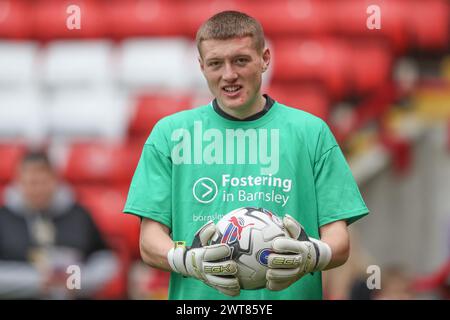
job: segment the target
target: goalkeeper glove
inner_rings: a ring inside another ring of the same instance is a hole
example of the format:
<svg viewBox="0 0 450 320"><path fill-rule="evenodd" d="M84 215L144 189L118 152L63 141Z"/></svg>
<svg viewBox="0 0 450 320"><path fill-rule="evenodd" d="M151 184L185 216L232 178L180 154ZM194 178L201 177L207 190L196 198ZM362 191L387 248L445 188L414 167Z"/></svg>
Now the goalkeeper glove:
<svg viewBox="0 0 450 320"><path fill-rule="evenodd" d="M237 266L235 261L224 259L231 256L231 248L226 244L207 245L216 231L216 227L212 221L209 221L196 232L192 246L186 247L183 242L175 242L174 248L169 251L167 257L172 270L187 277L193 277L229 296L237 296L240 292L240 288L239 283L235 275L237 272Z"/></svg>
<svg viewBox="0 0 450 320"><path fill-rule="evenodd" d="M303 227L293 217L286 215L283 219L283 223L291 238L283 237L275 239L272 244L273 253L268 256L268 270L266 274L267 281L266 286L269 290L279 291L285 289L308 273L324 270L331 260L332 254L330 247L325 242L312 238L308 237Z"/></svg>

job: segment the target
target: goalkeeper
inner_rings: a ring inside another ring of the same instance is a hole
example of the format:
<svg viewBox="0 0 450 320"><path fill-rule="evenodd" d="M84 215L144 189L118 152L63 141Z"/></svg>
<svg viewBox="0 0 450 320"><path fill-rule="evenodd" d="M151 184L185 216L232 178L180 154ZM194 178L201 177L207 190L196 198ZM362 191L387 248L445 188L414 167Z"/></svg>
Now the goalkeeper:
<svg viewBox="0 0 450 320"><path fill-rule="evenodd" d="M233 11L224 11L210 18L198 30L196 40L199 53L199 65L214 99L210 104L172 115L161 120L156 124L143 148L142 154L132 181L124 211L141 217L140 245L142 258L150 266L171 272L169 299L322 299L321 271L342 265L348 259L349 247L348 225L366 215L368 211L344 157L329 128L322 120L303 111L283 105L261 91L262 75L270 64L271 52L265 45L263 30L259 22L245 14ZM237 268L234 262L227 259L231 250L226 244L208 245L216 229L213 220L202 226L207 217L224 215L238 207L263 207L283 217L289 237L273 241L273 253L268 256L267 288L256 290L241 290L236 275ZM255 182L271 176L291 182L290 187L282 190L271 184L221 185L223 174L232 177L255 177ZM238 192L252 193L261 192L270 194L277 191L287 202L238 198ZM287 269L285 261L295 261Z"/></svg>

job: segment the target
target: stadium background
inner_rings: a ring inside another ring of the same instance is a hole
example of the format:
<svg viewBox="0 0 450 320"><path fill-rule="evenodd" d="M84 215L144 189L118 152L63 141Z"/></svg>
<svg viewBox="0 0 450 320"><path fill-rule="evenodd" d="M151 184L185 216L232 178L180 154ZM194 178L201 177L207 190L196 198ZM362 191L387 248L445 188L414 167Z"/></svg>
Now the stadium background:
<svg viewBox="0 0 450 320"><path fill-rule="evenodd" d="M241 10L255 17L262 23L273 54L273 61L264 81L265 91L281 102L306 110L327 121L345 153L371 212L370 216L350 227L353 240L351 260L343 267L326 273L325 292L328 299L349 298L349 291L357 276L368 277L367 266L374 265L389 269L395 266L410 278L412 296L442 298L449 285L450 228L450 73L449 29L450 3L444 0L332 0L270 0L250 1L164 0L0 0L0 203L3 189L14 178L15 166L26 148L47 148L62 177L73 185L81 202L92 211L93 217L120 258L121 269L118 275L98 296L104 298L137 298L162 299L166 295L168 274L153 270L139 263L138 236L138 219L121 214L128 187L143 144L153 125L163 116L209 102L211 98L197 62L194 35L201 23L216 12L231 9ZM369 30L366 25L369 5L378 5L381 11L381 29ZM77 5L81 10L81 29L69 30L66 26L69 5Z"/></svg>

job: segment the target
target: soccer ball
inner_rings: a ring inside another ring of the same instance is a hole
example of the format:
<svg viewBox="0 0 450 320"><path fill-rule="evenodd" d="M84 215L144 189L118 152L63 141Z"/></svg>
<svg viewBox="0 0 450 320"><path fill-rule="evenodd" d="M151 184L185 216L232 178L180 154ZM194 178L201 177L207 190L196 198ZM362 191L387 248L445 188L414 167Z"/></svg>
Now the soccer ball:
<svg viewBox="0 0 450 320"><path fill-rule="evenodd" d="M268 256L271 252L271 244L273 239L280 237L289 236L280 218L264 208L244 207L232 211L224 216L217 224L217 232L212 240L212 244L225 243L229 245L232 251L231 257L237 264L238 269L237 276L242 289L257 289L265 287Z"/></svg>

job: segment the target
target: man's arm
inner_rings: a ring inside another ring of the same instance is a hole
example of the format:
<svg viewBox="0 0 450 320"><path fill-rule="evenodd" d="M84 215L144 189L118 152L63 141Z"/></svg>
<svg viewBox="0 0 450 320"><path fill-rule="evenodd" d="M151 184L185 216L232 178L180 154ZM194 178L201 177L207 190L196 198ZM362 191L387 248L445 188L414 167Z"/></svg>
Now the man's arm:
<svg viewBox="0 0 450 320"><path fill-rule="evenodd" d="M344 264L348 259L350 250L350 246L349 235L346 222L342 220L336 221L323 226L320 228L321 240L330 246L332 254L331 260L324 270L335 268Z"/></svg>
<svg viewBox="0 0 450 320"><path fill-rule="evenodd" d="M239 295L240 291L239 283L235 275L237 271L236 263L229 258L231 255L231 250L228 245L224 244L207 245L216 230L215 224L210 221L197 231L194 237L193 246L189 247L184 246L175 246L169 235L169 229L165 226L155 221L144 218L141 223L140 242L140 249L142 258L144 262L152 267L168 271L173 271L199 280L227 295L231 296L235 296Z"/></svg>
<svg viewBox="0 0 450 320"><path fill-rule="evenodd" d="M38 270L28 263L20 261L12 261L0 260L0 299L22 299L39 298L43 292L44 277Z"/></svg>
<svg viewBox="0 0 450 320"><path fill-rule="evenodd" d="M168 227L160 223L150 219L142 218L140 232L140 251L143 261L150 266L156 268L166 271L172 271L167 259L167 254L173 247L173 242L169 235L170 231Z"/></svg>

